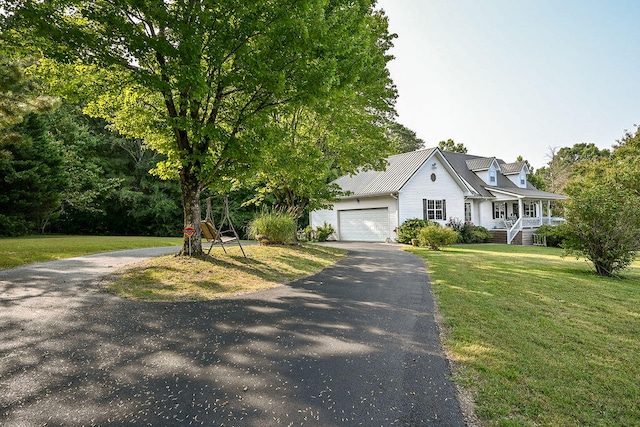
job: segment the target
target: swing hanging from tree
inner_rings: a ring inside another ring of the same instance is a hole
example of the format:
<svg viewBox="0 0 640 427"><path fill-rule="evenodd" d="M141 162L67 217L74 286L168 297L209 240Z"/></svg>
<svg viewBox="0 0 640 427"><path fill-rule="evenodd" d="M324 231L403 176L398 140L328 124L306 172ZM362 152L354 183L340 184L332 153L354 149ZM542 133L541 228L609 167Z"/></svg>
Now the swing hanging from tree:
<svg viewBox="0 0 640 427"><path fill-rule="evenodd" d="M205 219L201 221L201 229L203 235L211 244L207 253L209 255L214 245L219 244L225 253L227 253L226 249L224 245L234 241L238 244L245 258L248 258L240 242L240 238L232 223L229 215L228 196L223 196L215 196L206 198L207 206ZM212 217L212 199L223 197L223 211L217 228ZM227 229L223 229L226 225Z"/></svg>

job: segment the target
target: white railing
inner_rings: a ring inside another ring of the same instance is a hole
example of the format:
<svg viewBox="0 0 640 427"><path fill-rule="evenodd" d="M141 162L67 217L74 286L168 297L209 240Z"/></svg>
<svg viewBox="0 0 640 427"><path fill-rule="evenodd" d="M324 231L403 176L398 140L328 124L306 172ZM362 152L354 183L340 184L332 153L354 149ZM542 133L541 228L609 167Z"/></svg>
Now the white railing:
<svg viewBox="0 0 640 427"><path fill-rule="evenodd" d="M510 245L518 233L522 228L522 223L523 218L522 217L517 220L511 228L507 230L507 243Z"/></svg>
<svg viewBox="0 0 640 427"><path fill-rule="evenodd" d="M530 218L526 217L528 218L522 218L522 222L523 228L536 228L541 226L544 222L544 218L540 217L536 217Z"/></svg>

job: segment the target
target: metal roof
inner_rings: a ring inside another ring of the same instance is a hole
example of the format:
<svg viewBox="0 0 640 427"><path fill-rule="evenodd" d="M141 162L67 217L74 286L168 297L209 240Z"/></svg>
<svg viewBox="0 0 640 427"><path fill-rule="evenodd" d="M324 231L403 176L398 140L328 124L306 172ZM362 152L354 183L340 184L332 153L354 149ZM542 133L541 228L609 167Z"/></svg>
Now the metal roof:
<svg viewBox="0 0 640 427"><path fill-rule="evenodd" d="M562 200L566 199L566 196L561 195L553 193L542 191L535 189L524 189L516 187L514 188L490 187L486 187L487 191L494 192L504 194L511 195L524 198L547 199L554 200Z"/></svg>
<svg viewBox="0 0 640 427"><path fill-rule="evenodd" d="M523 168L526 164L526 162L522 161L521 162L509 163L504 163L500 164L501 172L505 175L510 175L519 174Z"/></svg>
<svg viewBox="0 0 640 427"><path fill-rule="evenodd" d="M488 158L453 152L441 151L437 148L432 148L391 156L386 159L387 165L385 171L367 170L362 170L351 176L343 176L334 181L344 192L348 193L347 197L387 195L400 191L405 184L434 153L439 152L457 175L462 185L470 187L471 193L487 198L495 198L494 193L508 194L517 197L548 199L565 199L562 195L540 191L527 182L527 189L521 189L504 175L516 170L518 174L526 162L518 162L507 164L492 157ZM501 169L497 175L496 186L488 186L474 171L486 169L495 161L499 163Z"/></svg>
<svg viewBox="0 0 640 427"><path fill-rule="evenodd" d="M384 171L377 171L373 170L361 171L352 176L344 176L339 178L334 182L340 186L344 192L349 192L351 196L372 195L398 192L428 158L435 152L436 148L432 148L391 156L387 158L387 165Z"/></svg>
<svg viewBox="0 0 640 427"><path fill-rule="evenodd" d="M469 170L474 171L478 171L485 170L489 169L495 158L491 158L479 157L473 156L473 158L466 160L466 165Z"/></svg>

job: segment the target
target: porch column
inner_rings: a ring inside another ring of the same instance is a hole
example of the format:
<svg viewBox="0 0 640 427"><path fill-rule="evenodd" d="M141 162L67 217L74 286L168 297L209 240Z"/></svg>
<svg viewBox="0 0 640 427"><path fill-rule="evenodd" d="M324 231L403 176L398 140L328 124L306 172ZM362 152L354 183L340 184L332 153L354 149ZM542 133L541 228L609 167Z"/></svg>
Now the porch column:
<svg viewBox="0 0 640 427"><path fill-rule="evenodd" d="M524 211L523 204L523 200L524 199L520 198L518 200L518 219L523 218ZM522 228L522 220L520 223Z"/></svg>
<svg viewBox="0 0 640 427"><path fill-rule="evenodd" d="M548 224L551 225L551 217L552 219L551 210L551 202L549 199L547 202L547 210L548 216L547 214L548 220Z"/></svg>
<svg viewBox="0 0 640 427"><path fill-rule="evenodd" d="M539 200L538 202L539 216L539 220L540 224L538 225L542 226L543 225L543 221L542 204L542 200Z"/></svg>

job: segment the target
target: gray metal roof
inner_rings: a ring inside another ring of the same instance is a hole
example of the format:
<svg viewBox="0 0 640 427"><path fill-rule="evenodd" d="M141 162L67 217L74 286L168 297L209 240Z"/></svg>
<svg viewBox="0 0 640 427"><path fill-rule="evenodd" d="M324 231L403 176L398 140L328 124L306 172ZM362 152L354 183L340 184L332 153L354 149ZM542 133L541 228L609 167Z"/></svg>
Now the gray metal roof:
<svg viewBox="0 0 640 427"><path fill-rule="evenodd" d="M519 174L523 167L525 166L526 162L522 161L521 162L509 163L504 163L500 164L500 167L502 174L506 175L510 175Z"/></svg>
<svg viewBox="0 0 640 427"><path fill-rule="evenodd" d="M404 185L429 158L439 149L431 148L392 156L386 159L387 165L384 171L367 170L359 172L352 176L344 176L333 181L352 197L363 196L371 196L395 193L401 190ZM514 170L520 171L525 162L519 162L507 164L493 157L489 158L453 152L439 151L443 156L460 178L470 186L471 191L481 197L495 198L494 192L529 198L550 199L564 199L565 197L557 194L539 191L528 182L527 189L521 189L508 179L501 170L497 175L496 186L490 186L474 173L474 170L486 170L494 160L510 174Z"/></svg>
<svg viewBox="0 0 640 427"><path fill-rule="evenodd" d="M475 156L469 156L473 158L471 158L466 160L466 165L469 170L474 171L478 171L485 170L489 169L491 165L494 160L494 158L479 157Z"/></svg>
<svg viewBox="0 0 640 427"><path fill-rule="evenodd" d="M435 148L420 150L388 157L386 169L382 171L369 170L360 172L352 176L344 176L339 178L334 182L340 186L343 191L349 192L352 196L372 195L398 192L402 187L413 175L426 160L435 152Z"/></svg>
<svg viewBox="0 0 640 427"><path fill-rule="evenodd" d="M562 200L566 199L566 196L561 195L553 193L542 191L535 189L524 189L516 187L512 188L494 187L487 187L486 189L491 192L495 192L505 194L509 194L522 197L529 198L541 199L558 200Z"/></svg>

